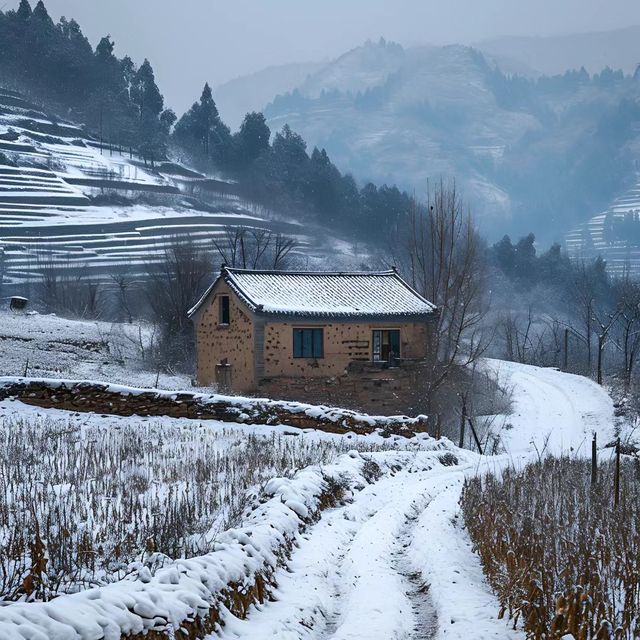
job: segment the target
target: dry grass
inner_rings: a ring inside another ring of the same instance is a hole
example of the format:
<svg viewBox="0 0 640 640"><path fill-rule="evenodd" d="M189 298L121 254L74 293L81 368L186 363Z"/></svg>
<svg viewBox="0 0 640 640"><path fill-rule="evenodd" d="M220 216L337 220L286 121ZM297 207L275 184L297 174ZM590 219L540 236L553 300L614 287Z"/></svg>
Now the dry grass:
<svg viewBox="0 0 640 640"><path fill-rule="evenodd" d="M613 496L614 463L608 462L599 465L599 479L595 487L590 485L590 462L565 458L547 458L520 471L506 470L500 479L491 475L467 480L463 491L462 506L466 524L475 547L479 554L488 580L499 599L501 612L526 631L527 637L538 640L572 637L579 640L612 638L630 640L640 637L640 466L637 461L622 463L620 505L614 509Z"/></svg>
<svg viewBox="0 0 640 640"><path fill-rule="evenodd" d="M248 493L256 493L268 477L290 475L309 464L326 463L355 446L352 440L315 442L298 436L258 435L231 429L216 429L195 423L124 421L103 426L97 417L87 422L74 417L66 421L33 417L21 419L7 418L0 421L0 600L43 599L120 579L128 573L132 562L162 563L164 557L190 557L210 551L217 533L237 523L248 502Z"/></svg>

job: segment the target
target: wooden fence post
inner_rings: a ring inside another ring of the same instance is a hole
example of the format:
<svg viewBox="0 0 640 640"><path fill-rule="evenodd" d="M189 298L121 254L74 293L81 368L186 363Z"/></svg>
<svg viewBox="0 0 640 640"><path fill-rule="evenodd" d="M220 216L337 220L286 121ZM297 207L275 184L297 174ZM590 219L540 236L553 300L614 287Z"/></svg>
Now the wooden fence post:
<svg viewBox="0 0 640 640"><path fill-rule="evenodd" d="M597 434L595 433L593 434L592 447L591 474L591 483L593 487L597 482Z"/></svg>
<svg viewBox="0 0 640 640"><path fill-rule="evenodd" d="M598 339L598 347L597 370L597 383L602 386L603 380L603 374L602 370L603 362L603 356L605 336L599 334Z"/></svg>
<svg viewBox="0 0 640 640"><path fill-rule="evenodd" d="M615 467L614 490L614 505L616 509L619 505L620 491L620 438L618 438L616 444L616 460Z"/></svg>
<svg viewBox="0 0 640 640"><path fill-rule="evenodd" d="M483 452L480 440L479 439L474 425L473 422L469 416L467 419L472 431L473 436L477 447L480 454L483 455Z"/></svg>
<svg viewBox="0 0 640 640"><path fill-rule="evenodd" d="M466 405L466 398L463 394L462 402L461 417L460 427L459 444L459 448L464 448L465 424L467 418Z"/></svg>

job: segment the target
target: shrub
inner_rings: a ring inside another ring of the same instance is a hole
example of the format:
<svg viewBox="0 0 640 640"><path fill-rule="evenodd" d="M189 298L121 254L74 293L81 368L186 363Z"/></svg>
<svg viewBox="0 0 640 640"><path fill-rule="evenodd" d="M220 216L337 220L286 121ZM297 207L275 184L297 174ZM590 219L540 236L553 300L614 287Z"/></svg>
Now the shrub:
<svg viewBox="0 0 640 640"><path fill-rule="evenodd" d="M458 463L458 459L452 452L448 452L438 457L440 463L444 466L456 466Z"/></svg>

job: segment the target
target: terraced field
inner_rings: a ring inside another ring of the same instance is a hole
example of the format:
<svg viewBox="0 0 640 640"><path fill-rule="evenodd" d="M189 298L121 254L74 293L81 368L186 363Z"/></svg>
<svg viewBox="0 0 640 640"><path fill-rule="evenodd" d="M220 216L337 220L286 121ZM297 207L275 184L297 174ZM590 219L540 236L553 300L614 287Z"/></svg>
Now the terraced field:
<svg viewBox="0 0 640 640"><path fill-rule="evenodd" d="M269 219L241 204L234 183L204 175L174 163L164 163L155 168L149 167L130 150L103 145L78 126L49 117L40 108L17 93L0 88L0 154L0 199L0 272L6 285L17 287L37 277L44 260L47 265L58 264L100 278L125 270L131 274L141 273L160 260L168 243L185 236L206 247L212 245L212 238L224 238L229 227L239 226L272 230L296 237L302 252L308 244L302 225Z"/></svg>
<svg viewBox="0 0 640 640"><path fill-rule="evenodd" d="M616 276L631 275L635 277L640 276L640 175L636 184L611 204L607 209L568 233L565 240L569 255L576 259L591 259L600 254L606 262L609 273Z"/></svg>

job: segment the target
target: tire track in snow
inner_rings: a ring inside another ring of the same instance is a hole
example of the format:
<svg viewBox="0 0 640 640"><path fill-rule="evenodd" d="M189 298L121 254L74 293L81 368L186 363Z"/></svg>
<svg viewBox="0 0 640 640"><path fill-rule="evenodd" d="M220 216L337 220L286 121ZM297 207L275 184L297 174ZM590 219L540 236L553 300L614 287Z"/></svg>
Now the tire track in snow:
<svg viewBox="0 0 640 640"><path fill-rule="evenodd" d="M230 616L221 635L225 640L267 640L420 640L432 637L424 632L432 627L435 619L423 581L410 562L408 550L413 538L415 523L435 478L447 472L434 455L422 468L403 470L366 487L355 496L352 504L325 512L320 521L301 540L286 570L277 573L278 587L274 595L276 601L254 607L246 620L238 620Z"/></svg>
<svg viewBox="0 0 640 640"><path fill-rule="evenodd" d="M561 372L552 368L544 368L497 360L487 359L485 363L487 369L498 376L501 385L513 392L513 413L504 417L504 425L500 435L507 452L516 458L527 459L534 451L559 454L586 447L593 431L597 431L603 442L613 438L615 421L612 400L604 389L588 378Z"/></svg>
<svg viewBox="0 0 640 640"><path fill-rule="evenodd" d="M411 560L409 551L416 534L416 527L418 519L430 502L421 505L414 503L410 513L406 515L405 524L397 540L396 548L393 552L395 570L405 579L405 590L412 607L414 622L414 632L412 636L413 640L428 640L434 637L438 629L438 622L437 613L429 592L429 586L421 572L414 565Z"/></svg>

